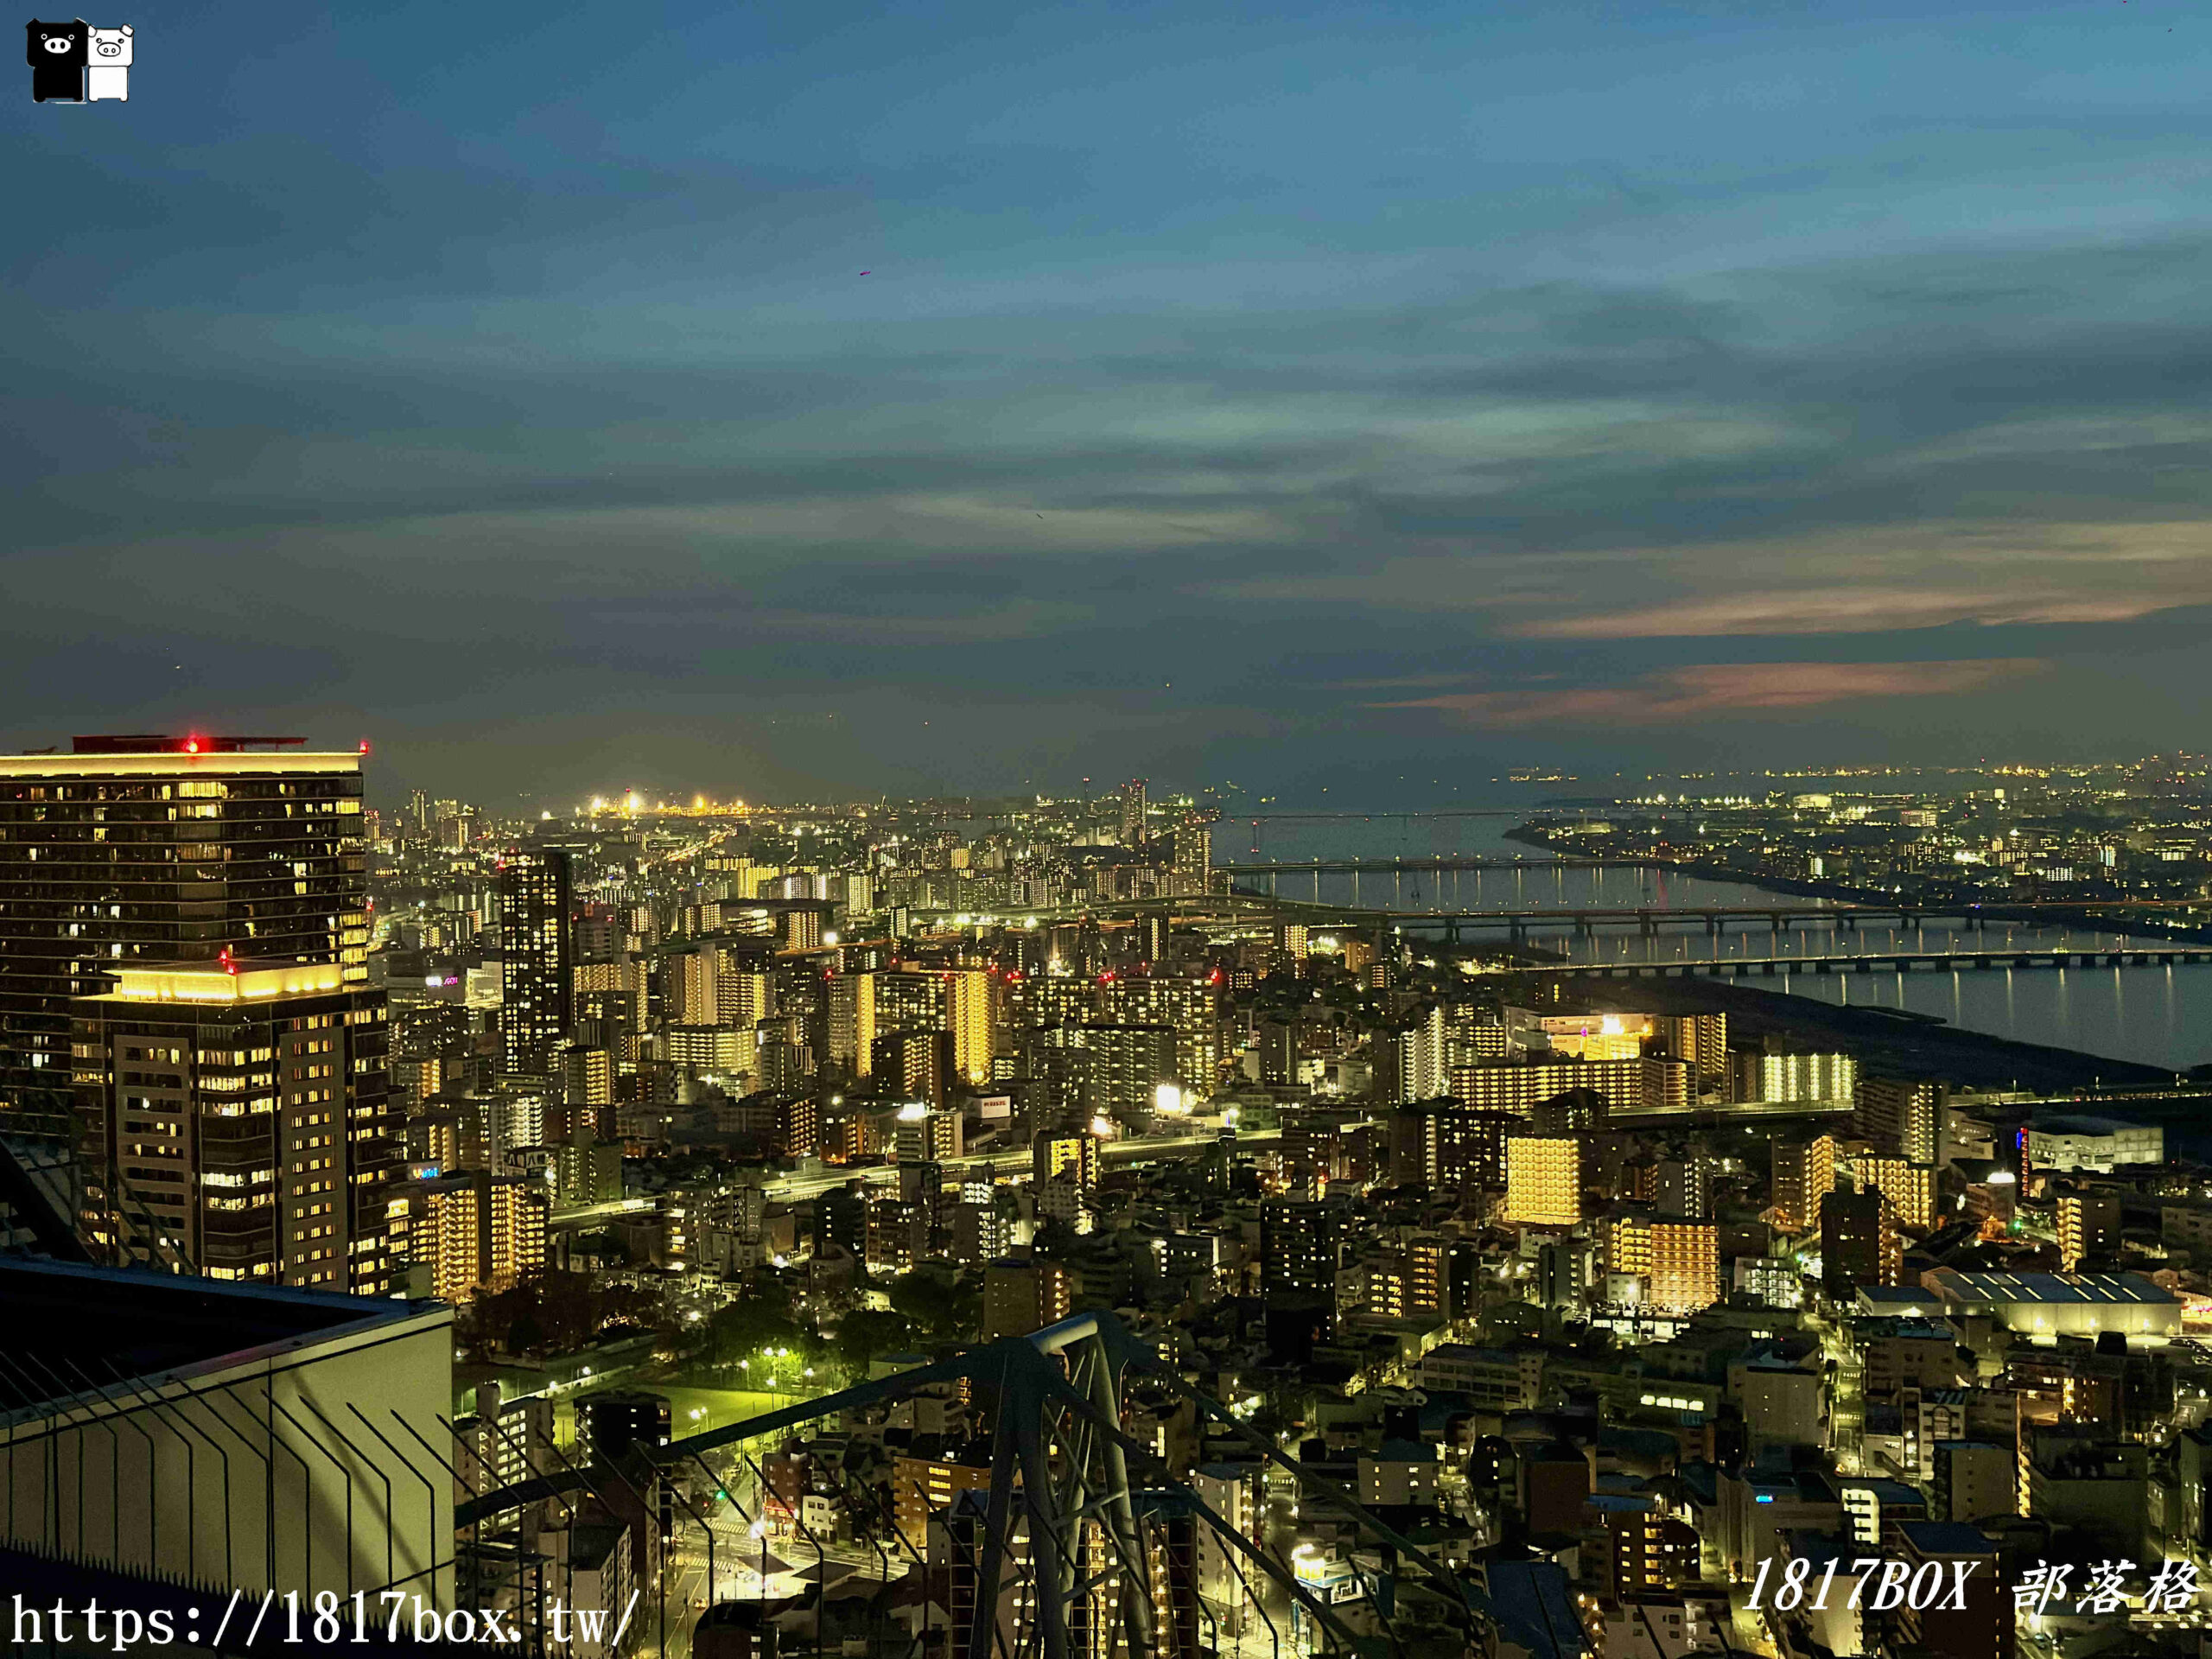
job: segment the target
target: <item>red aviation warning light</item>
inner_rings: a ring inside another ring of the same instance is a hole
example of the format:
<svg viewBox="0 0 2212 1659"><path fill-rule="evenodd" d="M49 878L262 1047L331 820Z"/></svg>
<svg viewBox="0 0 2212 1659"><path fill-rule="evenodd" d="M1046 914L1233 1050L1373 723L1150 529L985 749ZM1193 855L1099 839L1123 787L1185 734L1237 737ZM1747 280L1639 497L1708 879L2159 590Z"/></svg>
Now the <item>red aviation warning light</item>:
<svg viewBox="0 0 2212 1659"><path fill-rule="evenodd" d="M227 974L234 976L238 972L238 969L232 957L231 947L224 947L220 952L219 960L224 970Z"/></svg>
<svg viewBox="0 0 2212 1659"><path fill-rule="evenodd" d="M184 747L185 752L189 754L196 754L200 752L200 741L196 734L188 736Z"/></svg>
<svg viewBox="0 0 2212 1659"><path fill-rule="evenodd" d="M364 738L359 741L359 753L365 756L371 753L371 745L367 739Z"/></svg>

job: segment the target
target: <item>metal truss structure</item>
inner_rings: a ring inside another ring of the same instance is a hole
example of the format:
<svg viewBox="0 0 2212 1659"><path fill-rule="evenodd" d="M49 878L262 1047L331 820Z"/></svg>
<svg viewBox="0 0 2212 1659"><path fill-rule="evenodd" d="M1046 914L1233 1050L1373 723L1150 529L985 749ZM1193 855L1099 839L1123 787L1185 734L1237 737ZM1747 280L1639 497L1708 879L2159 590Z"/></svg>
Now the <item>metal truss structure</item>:
<svg viewBox="0 0 2212 1659"><path fill-rule="evenodd" d="M1485 1605L1460 1575L1440 1563L1333 1483L1316 1476L1184 1378L1108 1313L1085 1313L1027 1335L978 1345L947 1358L636 1452L630 1467L564 1465L455 1505L455 1525L469 1532L547 1501L564 1504L586 1491L634 1513L654 1513L651 1482L671 1483L695 1471L723 1485L712 1460L734 1459L761 1475L747 1444L956 1384L988 1406L993 1424L988 1485L938 1541L938 1567L959 1586L944 1599L953 1622L938 1648L944 1659L1190 1659L1220 1644L1200 1633L1215 1615L1198 1598L1189 1568L1199 1530L1212 1534L1281 1650L1281 1638L1262 1600L1302 1611L1311 1647L1350 1659L1403 1659L1397 1617L1410 1597L1425 1599L1427 1622L1463 1653L1484 1645ZM1124 1383L1140 1378L1181 1397L1292 1478L1300 1494L1353 1519L1378 1550L1383 1570L1363 1578L1357 1605L1318 1597L1279 1556L1211 1510L1154 1452L1126 1432L1122 1405ZM859 1508L897 1529L887 1490L859 1493ZM897 1535L913 1561L928 1563L931 1541ZM1265 1599L1257 1580L1273 1584L1281 1597ZM527 1588L518 1569L510 1592Z"/></svg>

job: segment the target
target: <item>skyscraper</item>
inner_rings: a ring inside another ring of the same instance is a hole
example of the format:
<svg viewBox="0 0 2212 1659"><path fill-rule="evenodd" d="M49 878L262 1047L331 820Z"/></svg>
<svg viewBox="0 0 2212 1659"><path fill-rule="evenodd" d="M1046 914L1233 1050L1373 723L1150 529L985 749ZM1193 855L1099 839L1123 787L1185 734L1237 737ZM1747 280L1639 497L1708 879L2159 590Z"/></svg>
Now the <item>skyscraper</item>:
<svg viewBox="0 0 2212 1659"><path fill-rule="evenodd" d="M68 1134L71 1001L106 992L108 972L130 962L338 965L342 986L365 983L368 927L362 834L360 753L289 752L296 739L135 735L73 739L71 753L0 756L0 1109L17 1128L60 1136Z"/></svg>
<svg viewBox="0 0 2212 1659"><path fill-rule="evenodd" d="M572 1025L571 994L574 963L570 920L573 901L571 862L567 852L550 849L511 856L500 871L501 1010L502 1071L510 1075L542 1075L555 1071L558 1052L567 1045Z"/></svg>
<svg viewBox="0 0 2212 1659"><path fill-rule="evenodd" d="M1119 840L1124 847L1141 846L1147 838L1147 779L1135 778L1121 786Z"/></svg>
<svg viewBox="0 0 2212 1659"><path fill-rule="evenodd" d="M115 989L74 1003L81 1236L98 1260L360 1294L382 1294L392 1287L385 1211L387 1185L400 1171L399 1118L385 1091L386 1010L383 993L344 986L339 964L247 966L124 963L114 976Z"/></svg>
<svg viewBox="0 0 2212 1659"><path fill-rule="evenodd" d="M1191 813L1178 824L1174 832L1173 861L1176 889L1185 895L1207 893L1211 885L1211 824L1215 815L1209 813Z"/></svg>

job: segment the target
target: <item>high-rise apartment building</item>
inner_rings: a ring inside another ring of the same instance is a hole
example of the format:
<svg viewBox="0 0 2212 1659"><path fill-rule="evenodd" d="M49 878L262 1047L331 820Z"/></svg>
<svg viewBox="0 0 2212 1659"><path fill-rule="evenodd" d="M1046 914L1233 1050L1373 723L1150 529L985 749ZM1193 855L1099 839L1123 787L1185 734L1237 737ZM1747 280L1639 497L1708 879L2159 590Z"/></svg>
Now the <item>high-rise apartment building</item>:
<svg viewBox="0 0 2212 1659"><path fill-rule="evenodd" d="M1932 1165L1914 1163L1902 1158L1878 1155L1859 1156L1855 1164L1859 1184L1881 1192L1891 1204L1902 1224L1923 1231L1934 1227L1937 1172Z"/></svg>
<svg viewBox="0 0 2212 1659"><path fill-rule="evenodd" d="M1941 1083L1864 1077L1857 1080L1852 1132L1858 1137L1875 1141L1910 1162L1931 1165L1942 1162L1942 1125L1948 1103L1948 1089Z"/></svg>
<svg viewBox="0 0 2212 1659"><path fill-rule="evenodd" d="M404 1184L392 1189L386 1200L393 1252L423 1274L420 1293L451 1301L502 1289L544 1272L550 1199L540 1183L521 1177L477 1171Z"/></svg>
<svg viewBox="0 0 2212 1659"><path fill-rule="evenodd" d="M570 859L563 850L546 849L511 856L500 869L501 1033L502 1071L509 1074L543 1075L553 1071L571 1031L574 957L570 922L574 904Z"/></svg>
<svg viewBox="0 0 2212 1659"><path fill-rule="evenodd" d="M842 1058L843 1045L851 1044L852 1062L861 1075L873 1073L878 1039L891 1034L941 1033L950 1038L952 1072L971 1085L988 1081L995 1047L1001 982L990 969L962 968L954 969L893 969L846 976L832 982L827 1019L832 1057Z"/></svg>
<svg viewBox="0 0 2212 1659"><path fill-rule="evenodd" d="M1727 1015L1723 1012L1675 1015L1662 1014L1654 1016L1653 1029L1669 1055L1692 1065L1700 1089L1719 1089L1726 1085L1728 1077Z"/></svg>
<svg viewBox="0 0 2212 1659"><path fill-rule="evenodd" d="M1527 1064L1503 1063L1452 1066L1448 1074L1449 1094L1477 1109L1513 1111L1526 1116L1539 1103L1570 1090L1589 1090L1605 1096L1610 1109L1622 1112L1684 1108L1693 1103L1691 1068L1675 1058L1648 1055L1637 1058Z"/></svg>
<svg viewBox="0 0 2212 1659"><path fill-rule="evenodd" d="M1445 1094L1449 1079L1450 1046L1444 1007L1438 1004L1407 1029L1391 1037L1395 1065L1395 1099L1402 1104L1433 1099Z"/></svg>
<svg viewBox="0 0 2212 1659"><path fill-rule="evenodd" d="M1103 988L1102 1000L1106 1022L1128 1026L1167 1026L1175 1033L1177 1080L1187 1095L1201 1100L1211 1097L1219 1084L1221 991L1211 980L1162 976L1117 977Z"/></svg>
<svg viewBox="0 0 2212 1659"><path fill-rule="evenodd" d="M129 963L336 964L342 986L365 984L368 931L359 753L300 753L289 739L148 736L76 738L70 753L0 756L0 1106L19 1131L69 1135L72 999L105 993L107 973Z"/></svg>
<svg viewBox="0 0 2212 1659"><path fill-rule="evenodd" d="M1120 792L1119 841L1125 847L1142 846L1147 836L1147 779L1134 779L1122 785Z"/></svg>
<svg viewBox="0 0 2212 1659"><path fill-rule="evenodd" d="M1099 1141L1087 1131L1039 1134L1033 1143L1033 1179L1039 1186L1065 1175L1084 1189L1097 1185L1100 1173Z"/></svg>
<svg viewBox="0 0 2212 1659"><path fill-rule="evenodd" d="M1712 1188L1714 1160L1700 1150L1690 1150L1681 1156L1660 1160L1655 1170L1654 1204L1659 1214L1692 1220L1710 1220L1713 1217Z"/></svg>
<svg viewBox="0 0 2212 1659"><path fill-rule="evenodd" d="M1088 1098L1092 1112L1125 1124L1144 1122L1154 1109L1160 1084L1173 1084L1179 1075L1175 1031L1165 1025L1130 1026L1090 1024L1051 1027L1038 1033L1035 1046L1044 1048L1079 1048L1090 1052Z"/></svg>
<svg viewBox="0 0 2212 1659"><path fill-rule="evenodd" d="M2057 1230L2062 1272L2075 1272L2085 1261L2108 1255L2119 1248L2121 1227L2120 1199L2112 1195L2069 1192L2057 1195Z"/></svg>
<svg viewBox="0 0 2212 1659"><path fill-rule="evenodd" d="M1857 1080L1856 1060L1852 1055L1837 1052L1763 1053L1743 1052L1733 1057L1737 1074L1735 1096L1740 1102L1806 1103L1854 1100Z"/></svg>
<svg viewBox="0 0 2212 1659"><path fill-rule="evenodd" d="M1211 815L1191 814L1178 824L1174 833L1173 867L1176 890L1184 894L1202 894L1210 891L1211 874Z"/></svg>
<svg viewBox="0 0 2212 1659"><path fill-rule="evenodd" d="M1389 1121L1391 1168L1394 1179L1452 1191L1502 1186L1505 1180L1505 1146L1510 1131L1526 1122L1519 1113L1467 1110L1447 1102L1430 1102L1393 1112Z"/></svg>
<svg viewBox="0 0 2212 1659"><path fill-rule="evenodd" d="M1274 1198L1261 1205L1261 1256L1262 1288L1265 1294L1334 1298L1344 1248L1357 1229L1357 1213L1342 1201L1305 1201Z"/></svg>
<svg viewBox="0 0 2212 1659"><path fill-rule="evenodd" d="M402 1163L397 1114L386 1096L386 1007L382 993L345 985L343 966L124 963L113 976L114 989L76 1001L73 1039L82 1236L98 1260L358 1294L385 1294L392 1286L385 1197Z"/></svg>
<svg viewBox="0 0 2212 1659"><path fill-rule="evenodd" d="M1831 1300L1843 1301L1860 1285L1894 1286L1902 1277L1903 1248L1895 1208L1881 1192L1872 1188L1861 1191L1832 1190L1820 1203L1820 1219L1824 1287Z"/></svg>
<svg viewBox="0 0 2212 1659"><path fill-rule="evenodd" d="M1643 1301L1648 1306L1671 1311L1693 1311L1713 1305L1721 1296L1718 1225L1711 1221L1694 1221L1630 1211L1609 1217L1605 1224L1607 1274L1633 1277L1643 1282Z"/></svg>
<svg viewBox="0 0 2212 1659"><path fill-rule="evenodd" d="M1068 1268L1063 1263L1028 1257L990 1261L984 1268L982 1336L986 1342L1013 1335L1023 1335L1067 1318L1072 1307L1073 1283Z"/></svg>
<svg viewBox="0 0 2212 1659"><path fill-rule="evenodd" d="M1824 1135L1803 1141L1775 1141L1770 1149L1771 1206L1781 1225L1792 1232L1806 1232L1818 1223L1822 1199L1835 1187L1836 1150L1833 1137Z"/></svg>
<svg viewBox="0 0 2212 1659"><path fill-rule="evenodd" d="M1507 1193L1504 1219L1511 1223L1546 1226L1572 1226L1581 1219L1581 1146L1578 1138L1523 1135L1510 1137L1505 1145Z"/></svg>

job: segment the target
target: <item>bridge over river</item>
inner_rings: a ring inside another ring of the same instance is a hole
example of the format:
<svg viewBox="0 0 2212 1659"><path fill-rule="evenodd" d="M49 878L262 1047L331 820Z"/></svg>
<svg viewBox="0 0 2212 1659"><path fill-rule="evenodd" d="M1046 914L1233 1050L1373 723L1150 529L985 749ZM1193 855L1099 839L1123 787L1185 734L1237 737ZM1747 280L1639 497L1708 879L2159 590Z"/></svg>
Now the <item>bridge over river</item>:
<svg viewBox="0 0 2212 1659"><path fill-rule="evenodd" d="M2157 966L2212 963L2212 945L2179 947L2136 946L2084 950L2038 948L1948 951L1917 949L1835 955L1577 964L1560 964L1560 970L1583 977L1610 978L1751 975L1904 972L1929 969L1941 971Z"/></svg>

